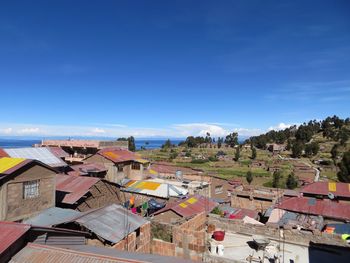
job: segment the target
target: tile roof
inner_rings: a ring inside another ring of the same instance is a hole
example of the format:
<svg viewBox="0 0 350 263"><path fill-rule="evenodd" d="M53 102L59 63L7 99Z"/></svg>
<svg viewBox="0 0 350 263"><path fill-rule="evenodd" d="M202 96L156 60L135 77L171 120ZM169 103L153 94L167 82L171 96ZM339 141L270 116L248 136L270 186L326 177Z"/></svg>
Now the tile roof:
<svg viewBox="0 0 350 263"><path fill-rule="evenodd" d="M93 177L77 176L59 174L57 175L56 176L56 190L59 191L68 193L66 194L61 202L64 203L69 204L73 204L76 202L86 194L90 189L93 185L100 181L100 179L98 178Z"/></svg>
<svg viewBox="0 0 350 263"><path fill-rule="evenodd" d="M29 147L27 148L14 148L4 149L4 150L10 157L21 158L37 160L42 162L43 163L52 167L58 167L67 166L67 164L57 157L48 149L44 147L39 147L35 148L33 147Z"/></svg>
<svg viewBox="0 0 350 263"><path fill-rule="evenodd" d="M26 232L30 230L31 226L26 224L7 222L0 221L0 254L4 252L7 249L26 233Z"/></svg>
<svg viewBox="0 0 350 263"><path fill-rule="evenodd" d="M278 208L290 211L314 215L320 215L324 217L338 219L346 220L350 220L350 204L343 203L339 203L334 201L326 200L321 200L313 198L301 197L293 197L285 200L280 203L277 207Z"/></svg>
<svg viewBox="0 0 350 263"><path fill-rule="evenodd" d="M49 226L56 225L69 220L76 217L81 214L80 212L70 209L65 209L57 207L53 207L44 210L37 215L23 221L23 223L28 224L39 226Z"/></svg>
<svg viewBox="0 0 350 263"><path fill-rule="evenodd" d="M345 183L325 182L316 182L309 184L301 188L300 192L309 194L322 195L327 195L330 193L334 194L335 196L342 197L350 197L350 185L349 183Z"/></svg>
<svg viewBox="0 0 350 263"><path fill-rule="evenodd" d="M165 183L154 182L150 180L144 180L142 181L130 180L127 179L122 182L124 188L123 191L127 192L147 195L156 197L167 198L172 197L170 196L176 197L183 196L188 194L188 190L184 188L176 186L171 184Z"/></svg>
<svg viewBox="0 0 350 263"><path fill-rule="evenodd" d="M132 152L131 151L115 147L109 147L111 148L106 148L101 150L96 154L98 154L106 158L115 163L130 161L133 161L141 163L148 163L149 161L142 158L139 154Z"/></svg>
<svg viewBox="0 0 350 263"><path fill-rule="evenodd" d="M156 215L171 210L179 215L183 217L191 217L195 215L205 211L205 212L210 213L218 204L212 201L208 198L200 195L193 195L184 199L168 203L165 207L155 212L154 215Z"/></svg>
<svg viewBox="0 0 350 263"><path fill-rule="evenodd" d="M60 262L64 263L68 262L91 263L147 263L145 262L161 263L165 262L170 263L180 263L193 262L188 260L184 260L179 258L162 256L157 255L122 251L114 249L102 247L98 247L86 245L77 245L67 248L28 243L27 246L17 253L10 261L10 263L38 263L36 262L55 263Z"/></svg>
<svg viewBox="0 0 350 263"><path fill-rule="evenodd" d="M101 208L83 213L77 217L69 221L78 223L105 240L106 240L112 243L117 243L123 239L129 234L148 222L148 221L141 217L132 213L121 206L116 204L112 204Z"/></svg>

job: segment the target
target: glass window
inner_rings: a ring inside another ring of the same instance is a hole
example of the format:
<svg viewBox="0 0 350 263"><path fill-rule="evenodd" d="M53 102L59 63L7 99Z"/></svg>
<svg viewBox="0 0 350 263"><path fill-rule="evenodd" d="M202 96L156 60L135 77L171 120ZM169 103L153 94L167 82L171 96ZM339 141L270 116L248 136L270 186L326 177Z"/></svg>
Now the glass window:
<svg viewBox="0 0 350 263"><path fill-rule="evenodd" d="M223 186L221 185L217 186L215 186L215 194L218 194L223 193Z"/></svg>
<svg viewBox="0 0 350 263"><path fill-rule="evenodd" d="M34 198L39 196L39 180L34 180L32 181L24 182L23 185L23 198L25 199L29 199Z"/></svg>

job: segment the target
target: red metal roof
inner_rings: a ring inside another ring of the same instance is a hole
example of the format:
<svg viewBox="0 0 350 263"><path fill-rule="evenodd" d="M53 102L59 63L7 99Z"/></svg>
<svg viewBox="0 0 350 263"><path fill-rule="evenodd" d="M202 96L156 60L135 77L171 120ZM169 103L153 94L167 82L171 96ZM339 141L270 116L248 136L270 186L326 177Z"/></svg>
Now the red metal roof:
<svg viewBox="0 0 350 263"><path fill-rule="evenodd" d="M0 254L2 253L26 233L31 227L30 225L18 223L0 221Z"/></svg>
<svg viewBox="0 0 350 263"><path fill-rule="evenodd" d="M60 191L65 192L67 193L62 201L63 203L72 204L73 204L81 198L88 192L89 192L90 188L100 180L99 178L92 177L78 176L74 176L59 174L60 175L56 175L56 190Z"/></svg>
<svg viewBox="0 0 350 263"><path fill-rule="evenodd" d="M205 212L210 213L218 204L212 201L208 198L200 195L195 195L173 202L169 203L162 209L161 209L154 213L154 215L162 213L171 210L183 217L189 217L193 216L202 212Z"/></svg>
<svg viewBox="0 0 350 263"><path fill-rule="evenodd" d="M278 208L290 211L314 215L320 215L329 218L348 220L350 220L350 204L343 203L339 203L334 201L326 200L321 200L313 198L301 197L292 197L282 201L279 206L277 205Z"/></svg>
<svg viewBox="0 0 350 263"><path fill-rule="evenodd" d="M123 162L128 161L135 161L143 162L147 161L143 159L142 158L139 154L132 152L131 151L115 147L110 147L112 148L106 148L101 150L96 154L98 154L110 160L115 163Z"/></svg>
<svg viewBox="0 0 350 263"><path fill-rule="evenodd" d="M0 157L10 157L1 147L0 149Z"/></svg>
<svg viewBox="0 0 350 263"><path fill-rule="evenodd" d="M69 157L70 155L61 148L59 147L48 147L51 152L57 157L62 158Z"/></svg>
<svg viewBox="0 0 350 263"><path fill-rule="evenodd" d="M300 191L300 192L309 194L322 195L327 195L330 193L334 194L335 196L342 197L350 197L350 184L348 183L344 183L324 182L314 182L303 187Z"/></svg>
<svg viewBox="0 0 350 263"><path fill-rule="evenodd" d="M82 164L74 165L70 166L73 170L77 172L81 175L86 175L91 172L103 172L107 171L107 169L103 164L97 163L84 163L86 164Z"/></svg>

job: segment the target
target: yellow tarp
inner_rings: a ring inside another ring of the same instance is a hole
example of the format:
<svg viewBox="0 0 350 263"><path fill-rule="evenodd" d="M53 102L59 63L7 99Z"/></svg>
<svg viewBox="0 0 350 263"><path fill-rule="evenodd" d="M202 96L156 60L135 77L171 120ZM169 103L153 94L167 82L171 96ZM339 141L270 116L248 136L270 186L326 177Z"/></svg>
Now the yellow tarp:
<svg viewBox="0 0 350 263"><path fill-rule="evenodd" d="M183 208L186 208L187 206L187 204L185 203L180 203L179 206Z"/></svg>
<svg viewBox="0 0 350 263"><path fill-rule="evenodd" d="M142 164L149 163L149 161L145 159L143 159L139 158L141 159L137 159L134 161L141 163Z"/></svg>
<svg viewBox="0 0 350 263"><path fill-rule="evenodd" d="M336 192L336 183L332 182L331 182L329 183L328 184L328 188L330 192Z"/></svg>
<svg viewBox="0 0 350 263"><path fill-rule="evenodd" d="M119 156L119 155L113 152L105 152L104 154L109 157L113 159L117 159Z"/></svg>
<svg viewBox="0 0 350 263"><path fill-rule="evenodd" d="M156 190L160 185L160 183L152 182L141 182L136 185L132 187L139 189L152 190Z"/></svg>
<svg viewBox="0 0 350 263"><path fill-rule="evenodd" d="M19 164L25 160L24 158L13 158L5 157L0 159L0 173L2 173L10 169Z"/></svg>
<svg viewBox="0 0 350 263"><path fill-rule="evenodd" d="M195 198L193 197L187 200L187 202L191 204L196 203L198 200Z"/></svg>
<svg viewBox="0 0 350 263"><path fill-rule="evenodd" d="M157 175L158 174L155 170L151 169L149 169L149 173L152 174Z"/></svg>

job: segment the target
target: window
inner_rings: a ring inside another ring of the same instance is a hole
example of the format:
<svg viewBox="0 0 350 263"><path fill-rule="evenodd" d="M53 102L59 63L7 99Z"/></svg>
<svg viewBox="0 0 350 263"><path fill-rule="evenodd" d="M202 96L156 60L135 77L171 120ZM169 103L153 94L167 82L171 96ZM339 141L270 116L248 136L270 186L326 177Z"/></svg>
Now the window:
<svg viewBox="0 0 350 263"><path fill-rule="evenodd" d="M132 169L135 170L140 170L140 163L138 163L134 162L133 164L132 162Z"/></svg>
<svg viewBox="0 0 350 263"><path fill-rule="evenodd" d="M219 186L215 186L215 194L218 194L223 193L223 186L221 185L217 185Z"/></svg>
<svg viewBox="0 0 350 263"><path fill-rule="evenodd" d="M23 185L23 198L25 199L29 199L34 198L39 196L39 180L34 180L32 181L24 182Z"/></svg>
<svg viewBox="0 0 350 263"><path fill-rule="evenodd" d="M117 167L118 172L123 172L123 169L124 165L122 164L118 164Z"/></svg>

